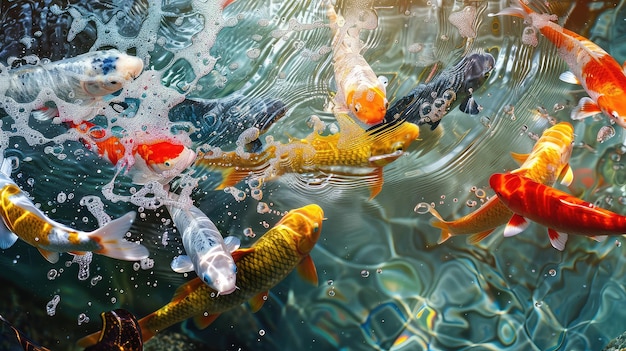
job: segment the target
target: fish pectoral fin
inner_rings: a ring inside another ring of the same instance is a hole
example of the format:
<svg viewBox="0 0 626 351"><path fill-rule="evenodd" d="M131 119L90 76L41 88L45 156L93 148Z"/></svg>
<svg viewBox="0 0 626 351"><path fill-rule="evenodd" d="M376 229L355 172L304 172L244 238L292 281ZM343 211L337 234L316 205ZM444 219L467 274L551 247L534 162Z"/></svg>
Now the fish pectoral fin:
<svg viewBox="0 0 626 351"><path fill-rule="evenodd" d="M529 226L529 222L525 218L521 216L516 214L510 220L504 230L504 236L507 237L515 236L523 231Z"/></svg>
<svg viewBox="0 0 626 351"><path fill-rule="evenodd" d="M560 180L561 185L569 186L573 181L574 176L573 172L569 164L564 167L559 176Z"/></svg>
<svg viewBox="0 0 626 351"><path fill-rule="evenodd" d="M253 248L242 248L234 251L231 254L235 262L239 261L241 258L250 253L254 252L255 249Z"/></svg>
<svg viewBox="0 0 626 351"><path fill-rule="evenodd" d="M249 300L248 303L252 312L254 313L258 311L263 305L267 299L268 297L268 291L264 291L256 295Z"/></svg>
<svg viewBox="0 0 626 351"><path fill-rule="evenodd" d="M440 124L441 120L437 120L436 122L432 123L431 124L430 130L432 131L436 129L439 124Z"/></svg>
<svg viewBox="0 0 626 351"><path fill-rule="evenodd" d="M185 255L180 255L173 258L171 265L170 265L173 271L179 273L183 273L190 272L194 270L194 265L189 256Z"/></svg>
<svg viewBox="0 0 626 351"><path fill-rule="evenodd" d="M48 262L53 263L53 264L58 262L59 258L59 253L57 252L50 251L40 248L38 248L38 249L41 254Z"/></svg>
<svg viewBox="0 0 626 351"><path fill-rule="evenodd" d="M300 277L304 280L316 286L318 285L318 277L315 265L310 255L306 255L308 256L304 257L297 267L297 271Z"/></svg>
<svg viewBox="0 0 626 351"><path fill-rule="evenodd" d="M228 251L229 252L233 252L238 249L239 249L240 245L240 239L234 236L229 236L224 239L224 244L225 244Z"/></svg>
<svg viewBox="0 0 626 351"><path fill-rule="evenodd" d="M6 225L3 220L0 220L0 249L6 249L10 247L17 241L18 237L17 235L10 231Z"/></svg>
<svg viewBox="0 0 626 351"><path fill-rule="evenodd" d="M216 314L210 314L206 316L203 314L194 317L193 320L196 327L200 329L204 329L214 322L220 314L218 313Z"/></svg>
<svg viewBox="0 0 626 351"><path fill-rule="evenodd" d="M477 244L488 236L493 232L495 228L494 229L490 229L479 233L473 234L468 237L467 242L472 245L476 245Z"/></svg>
<svg viewBox="0 0 626 351"><path fill-rule="evenodd" d="M382 189L383 183L384 183L383 174L383 167L379 167L374 170L372 174L373 178L370 184L369 183L370 192L370 196L368 200L371 200L379 194Z"/></svg>
<svg viewBox="0 0 626 351"><path fill-rule="evenodd" d="M573 72L569 71L564 71L566 72L561 73L559 77L560 80L567 83L578 85L582 84L581 83L577 77L575 76Z"/></svg>
<svg viewBox="0 0 626 351"><path fill-rule="evenodd" d="M608 236L606 235L598 235L590 237L594 240L598 242L602 242L606 240Z"/></svg>
<svg viewBox="0 0 626 351"><path fill-rule="evenodd" d="M555 230L549 227L548 231L548 235L551 243L553 247L560 251L563 251L568 238L568 234L560 232L558 232Z"/></svg>
<svg viewBox="0 0 626 351"><path fill-rule="evenodd" d="M572 109L571 114L571 118L575 120L581 120L587 117L589 117L602 112L597 103L589 97L584 97L579 100L578 105Z"/></svg>
<svg viewBox="0 0 626 351"><path fill-rule="evenodd" d="M521 165L528 159L529 155L530 154L523 154L511 152L511 156L515 162L519 165Z"/></svg>

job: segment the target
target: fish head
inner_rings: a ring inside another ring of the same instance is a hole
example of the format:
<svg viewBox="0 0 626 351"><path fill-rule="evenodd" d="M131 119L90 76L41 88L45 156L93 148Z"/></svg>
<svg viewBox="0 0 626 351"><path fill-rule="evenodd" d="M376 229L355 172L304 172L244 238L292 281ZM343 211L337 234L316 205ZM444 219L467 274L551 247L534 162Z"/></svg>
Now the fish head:
<svg viewBox="0 0 626 351"><path fill-rule="evenodd" d="M511 195L520 190L524 188L523 180L522 176L517 174L505 173L495 173L490 177L489 182L490 186L495 192L499 199L501 199L504 203L508 205L509 200L511 199Z"/></svg>
<svg viewBox="0 0 626 351"><path fill-rule="evenodd" d="M194 162L196 158L196 152L181 144L168 141L162 141L151 144L141 144L137 146L135 151L144 162L150 171L166 178L174 177L178 175L182 172Z"/></svg>
<svg viewBox="0 0 626 351"><path fill-rule="evenodd" d="M277 224L277 227L281 225L285 226L291 229L290 231L283 231L283 235L289 235L288 240L294 241L298 252L303 257L309 254L317 242L320 236L324 214L322 208L315 204L310 204L303 207L289 211Z"/></svg>
<svg viewBox="0 0 626 351"><path fill-rule="evenodd" d="M618 96L611 96L607 93L604 95L602 95L597 98L597 103L600 107L602 111L605 115L609 116L611 120L623 128L626 128L626 101L621 94ZM606 83L605 86L610 86L610 84Z"/></svg>
<svg viewBox="0 0 626 351"><path fill-rule="evenodd" d="M346 95L346 99L348 106L354 115L362 122L370 125L379 123L384 119L388 105L385 88L381 86L372 86L367 84L361 83L353 89L349 89Z"/></svg>
<svg viewBox="0 0 626 351"><path fill-rule="evenodd" d="M94 52L94 55L91 59L91 68L86 76L81 81L81 86L87 95L94 97L99 97L111 94L120 90L126 83L139 76L143 69L143 61L139 58L122 53L116 50L109 50L105 51Z"/></svg>
<svg viewBox="0 0 626 351"><path fill-rule="evenodd" d="M372 166L381 167L392 162L402 155L408 148L419 136L419 126L410 122L402 121L382 125L378 128L368 131L373 137L370 157L369 161Z"/></svg>
<svg viewBox="0 0 626 351"><path fill-rule="evenodd" d="M202 271L199 275L203 282L219 293L219 295L224 295L232 293L236 288L236 279L237 267L231 255L226 249L224 245L222 245L224 249L217 253L212 254L208 257L203 259L200 264Z"/></svg>
<svg viewBox="0 0 626 351"><path fill-rule="evenodd" d="M477 89L482 85L495 66L495 59L491 54L483 52L479 52L468 55L464 60L465 68L464 89Z"/></svg>

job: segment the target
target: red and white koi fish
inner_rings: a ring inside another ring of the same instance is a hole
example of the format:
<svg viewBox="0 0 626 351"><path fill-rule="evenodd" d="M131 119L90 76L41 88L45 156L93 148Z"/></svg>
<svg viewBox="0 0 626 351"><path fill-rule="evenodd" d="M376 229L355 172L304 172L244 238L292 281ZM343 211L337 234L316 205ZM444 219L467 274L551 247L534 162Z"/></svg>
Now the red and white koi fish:
<svg viewBox="0 0 626 351"><path fill-rule="evenodd" d="M599 241L606 239L606 235L619 235L626 234L626 217L599 207L556 189L533 181L518 174L495 174L490 177L490 185L494 190L501 201L515 214L509 222L504 232L505 237L513 236L523 231L529 225L526 218L548 227L548 234L552 246L562 251L568 238L568 234L588 236Z"/></svg>
<svg viewBox="0 0 626 351"><path fill-rule="evenodd" d="M581 119L602 112L619 125L626 129L626 82L625 67L621 65L603 49L588 39L562 27L552 21L557 20L555 15L536 13L521 1L515 0L515 5L505 9L494 15L509 15L524 18L524 20L537 29L558 48L558 54L569 66L570 72L566 72L561 75L561 79L567 82L581 84L589 96L581 99L576 108L572 110L572 119Z"/></svg>
<svg viewBox="0 0 626 351"><path fill-rule="evenodd" d="M135 217L135 212L130 212L92 232L84 232L76 230L54 221L41 212L27 197L10 177L12 166L10 159L4 159L0 167L0 216L2 220L0 224L0 249L6 249L13 245L18 238L37 248L44 257L51 263L56 263L59 258L58 252L70 252L76 254L82 254L89 251L116 259L134 261L147 258L149 254L147 248L137 243L128 242L124 238Z"/></svg>
<svg viewBox="0 0 626 351"><path fill-rule="evenodd" d="M553 185L559 176L562 178L561 183L569 185L574 177L568 162L573 148L574 130L571 124L566 122L562 122L544 131L542 135L533 148L530 154L526 155L513 153L513 158L523 164L512 172L542 184ZM437 218L430 225L441 229L441 236L438 243L442 243L452 236L472 234L469 238L469 243L476 243L489 235L496 228L507 223L514 213L500 201L499 196L493 196L477 210L463 217L453 221L445 221L441 216L432 206L428 206L429 212Z"/></svg>
<svg viewBox="0 0 626 351"><path fill-rule="evenodd" d="M109 134L105 128L88 121L83 121L78 124L67 122L69 126L77 131L86 147L109 161L120 169L125 168L132 171L133 184L144 184L155 179L162 183L166 183L181 173L196 160L196 152L172 138L171 140L163 139L148 140L144 142L140 141L144 135L126 140L126 138L121 139L114 135ZM155 138L146 132L145 138Z"/></svg>
<svg viewBox="0 0 626 351"><path fill-rule="evenodd" d="M360 52L363 48L359 35L359 27L349 27L344 18L338 16L333 6L329 1L327 15L330 21L330 26L333 37L332 41L334 74L337 88L337 93L335 99L335 109L342 113L346 107L362 122L369 125L379 124L384 119L388 104L385 85L378 78Z"/></svg>

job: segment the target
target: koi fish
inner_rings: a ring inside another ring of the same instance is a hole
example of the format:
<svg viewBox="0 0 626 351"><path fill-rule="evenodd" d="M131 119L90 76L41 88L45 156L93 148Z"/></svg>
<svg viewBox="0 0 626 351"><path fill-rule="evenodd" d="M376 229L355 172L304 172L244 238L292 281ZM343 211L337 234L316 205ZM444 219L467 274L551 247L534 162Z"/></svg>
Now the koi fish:
<svg viewBox="0 0 626 351"><path fill-rule="evenodd" d="M513 158L522 164L519 168L511 172L543 184L552 186L556 181L560 176L563 184L570 184L573 178L573 173L568 163L573 148L574 130L571 124L566 122L562 122L545 130L534 146L530 154L526 155L513 153ZM506 224L514 214L497 196L493 196L477 210L465 216L453 221L445 221L435 209L429 206L429 211L436 219L431 222L432 226L441 229L441 235L438 243L442 243L453 236L459 235L472 234L469 238L469 242L474 244L488 236L496 227Z"/></svg>
<svg viewBox="0 0 626 351"><path fill-rule="evenodd" d="M18 329L1 315L0 316L0 320L7 326L12 329L18 341L22 347L25 351L52 351L45 347L39 345L27 337L22 331Z"/></svg>
<svg viewBox="0 0 626 351"><path fill-rule="evenodd" d="M332 4L329 1L327 15L330 21L330 27L332 35L333 62L334 74L337 90L335 100L337 112L342 112L347 108L362 122L369 125L380 123L384 118L388 103L386 96L386 87L376 75L368 63L360 53L363 48L359 35L359 28L355 27L345 28L346 22L344 18L337 15Z"/></svg>
<svg viewBox="0 0 626 351"><path fill-rule="evenodd" d="M71 58L53 62L34 65L25 65L8 71L4 94L19 103L25 103L34 101L43 87L51 89L57 97L65 101L86 104L118 91L123 88L124 84L140 75L143 69L143 61L136 57L128 55L112 49L112 50L90 52ZM48 119L59 114L56 108L42 106L41 112L35 116L39 119Z"/></svg>
<svg viewBox="0 0 626 351"><path fill-rule="evenodd" d="M504 233L507 237L516 235L526 229L529 225L526 218L549 228L548 235L553 247L562 251L568 238L568 234L587 236L599 241L605 240L607 235L621 235L626 234L626 217L602 208L553 188L533 181L518 174L495 174L490 177L490 185L504 204L512 210L515 214L508 223Z"/></svg>
<svg viewBox="0 0 626 351"><path fill-rule="evenodd" d="M214 99L187 98L169 110L169 119L175 122L182 121L191 122L195 129L189 136L198 144L208 144L215 147L227 147L235 143L236 137L249 128L257 128L261 134L267 131L272 125L286 114L287 110L285 105L282 101L271 98L247 98L238 92L224 98ZM246 145L246 152L259 152L263 146L258 138Z"/></svg>
<svg viewBox="0 0 626 351"><path fill-rule="evenodd" d="M393 103L385 115L383 123L389 123L395 120L406 120L420 125L431 124L431 130L435 129L457 99L461 102L460 108L464 112L470 114L478 114L480 110L472 95L473 91L482 85L495 65L495 60L491 54L482 51L478 51L464 57L455 65L442 71L438 76L428 83L419 85L405 96Z"/></svg>
<svg viewBox="0 0 626 351"><path fill-rule="evenodd" d="M557 21L556 15L542 14L536 13L521 1L515 0L515 5L505 9L496 14L490 14L490 16L505 15L520 17L537 29L558 48L558 54L569 66L570 71L561 74L561 79L568 82L582 85L589 97L583 97L571 113L572 119L582 119L602 112L621 127L626 128L626 101L623 97L626 93L626 81L625 68L600 47L588 39L560 26L552 21Z"/></svg>
<svg viewBox="0 0 626 351"><path fill-rule="evenodd" d="M84 351L143 351L143 342L140 328L136 317L131 313L123 309L115 309L115 310L101 313L102 323L102 329L97 343L86 348Z"/></svg>
<svg viewBox="0 0 626 351"><path fill-rule="evenodd" d="M195 161L196 153L182 144L174 140L156 139L152 141L138 142L145 136L140 136L130 140L107 133L107 129L88 121L83 121L77 124L68 120L67 125L78 132L83 143L88 149L96 153L102 158L106 159L120 169L125 168L132 171L133 183L141 185L153 180L166 183L181 173ZM145 137L154 138L146 132Z"/></svg>
<svg viewBox="0 0 626 351"><path fill-rule="evenodd" d="M383 181L383 167L400 157L419 135L419 127L411 123L396 123L392 125L384 125L379 128L366 132L344 113L336 115L341 131L331 135L321 135L316 131L303 139L295 139L286 144L276 142L268 145L262 153L241 154L236 151L230 152L223 152L219 149L199 154L195 164L200 167L221 169L224 178L217 190L234 185L252 174L266 179L270 179L288 173L323 175L335 175L338 182L348 181L357 177L367 182L370 187L370 199L375 197L382 189Z"/></svg>
<svg viewBox="0 0 626 351"><path fill-rule="evenodd" d="M188 208L175 207L168 205L166 206L175 225L181 233L182 241L187 255L179 255L172 261L171 266L174 271L180 273L189 272L195 270L196 274L208 285L222 295L232 293L236 288L236 279L237 267L234 262L231 252L237 249L240 244L238 237L230 236L224 239L212 221L199 209L192 205Z"/></svg>
<svg viewBox="0 0 626 351"><path fill-rule="evenodd" d="M89 251L109 257L122 260L137 261L148 257L149 253L146 247L137 243L129 242L124 239L126 233L134 221L135 213L131 212L115 220L92 232L84 232L76 230L54 221L42 213L27 197L10 177L12 166L10 159L4 159L0 167L0 216L2 220L0 227L0 249L6 249L12 246L18 238L37 248L42 255L51 263L56 263L59 258L58 252L70 252L76 254L82 254Z"/></svg>
<svg viewBox="0 0 626 351"><path fill-rule="evenodd" d="M299 274L307 280L317 286L317 273L310 253L319 238L322 226L323 210L317 205L311 204L289 212L271 229L249 248L236 250L233 255L238 268L237 279L239 289L227 295L219 295L198 277L184 284L177 289L171 302L160 309L139 320L144 342L165 329L174 324L193 317L199 328L207 328L220 314L249 301L252 311L255 312L260 309L267 298L268 290L280 282L296 267ZM79 340L78 344L83 347L93 344L97 339L94 333Z"/></svg>

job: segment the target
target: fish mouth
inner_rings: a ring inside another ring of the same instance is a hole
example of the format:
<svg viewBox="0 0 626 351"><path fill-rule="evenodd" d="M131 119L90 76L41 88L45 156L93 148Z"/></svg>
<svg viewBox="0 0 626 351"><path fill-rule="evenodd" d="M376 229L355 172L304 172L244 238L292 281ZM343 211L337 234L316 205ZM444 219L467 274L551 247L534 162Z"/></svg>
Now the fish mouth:
<svg viewBox="0 0 626 351"><path fill-rule="evenodd" d="M225 289L220 289L218 292L219 295L226 295L230 294L236 290L239 289L235 286L231 287L233 288Z"/></svg>

